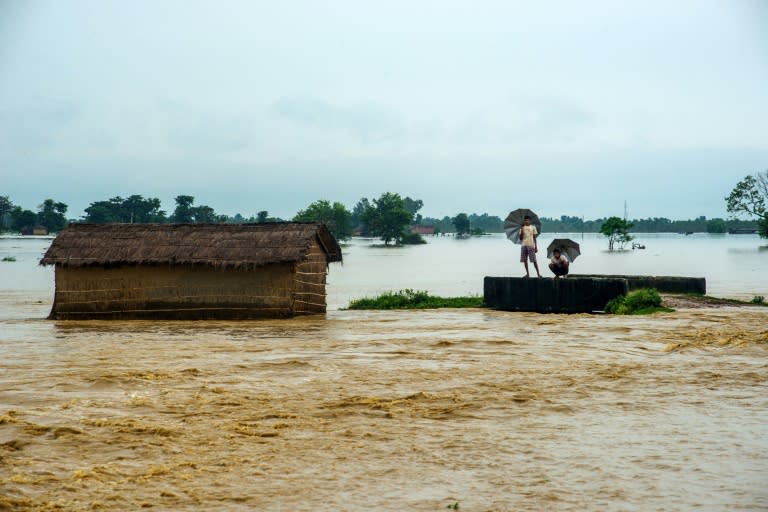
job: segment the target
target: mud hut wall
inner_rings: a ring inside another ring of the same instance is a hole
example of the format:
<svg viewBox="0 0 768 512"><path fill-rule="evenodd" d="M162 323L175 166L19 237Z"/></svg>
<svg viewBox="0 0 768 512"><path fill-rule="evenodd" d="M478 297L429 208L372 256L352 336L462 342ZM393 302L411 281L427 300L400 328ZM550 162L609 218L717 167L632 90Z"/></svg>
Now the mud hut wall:
<svg viewBox="0 0 768 512"><path fill-rule="evenodd" d="M316 241L310 248L304 259L296 265L294 275L294 313L299 314L325 313L327 305L326 298L327 255Z"/></svg>
<svg viewBox="0 0 768 512"><path fill-rule="evenodd" d="M56 292L52 317L95 317L120 312L149 312L189 311L192 317L197 310L202 316L215 317L219 311L222 317L232 317L226 311L243 310L243 316L286 316L292 314L293 290L292 264L274 264L250 270L215 269L210 267L150 266L135 266L106 269L99 267L56 267Z"/></svg>

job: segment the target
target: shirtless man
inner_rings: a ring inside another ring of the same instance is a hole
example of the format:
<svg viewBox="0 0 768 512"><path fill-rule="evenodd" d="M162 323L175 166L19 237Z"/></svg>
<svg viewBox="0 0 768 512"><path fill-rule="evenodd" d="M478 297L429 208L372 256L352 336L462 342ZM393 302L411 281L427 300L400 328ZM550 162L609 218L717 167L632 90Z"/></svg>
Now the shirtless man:
<svg viewBox="0 0 768 512"><path fill-rule="evenodd" d="M542 277L536 259L536 253L538 252L537 243L538 232L536 227L531 224L531 217L526 215L524 218L524 222L520 229L520 234L519 234L522 245L521 250L521 257L520 261L524 263L526 273L526 277L530 277L528 262L530 260L533 264L537 273L538 277Z"/></svg>

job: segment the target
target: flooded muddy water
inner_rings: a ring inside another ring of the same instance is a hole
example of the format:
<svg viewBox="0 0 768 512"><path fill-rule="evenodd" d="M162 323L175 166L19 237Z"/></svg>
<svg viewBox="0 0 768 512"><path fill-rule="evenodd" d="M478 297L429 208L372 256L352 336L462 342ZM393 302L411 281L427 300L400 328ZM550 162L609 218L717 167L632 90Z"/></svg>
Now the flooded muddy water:
<svg viewBox="0 0 768 512"><path fill-rule="evenodd" d="M31 510L133 510L143 507L172 510L440 510L457 501L463 510L757 510L768 506L768 310L748 308L694 310L647 318L514 314L486 311L332 312L328 317L259 322L216 323L4 321L0 386L0 508Z"/></svg>
<svg viewBox="0 0 768 512"><path fill-rule="evenodd" d="M47 322L51 294L33 279L0 289L0 510L373 510L444 510L455 503L467 511L557 510L763 510L768 508L768 307L688 309L647 317L595 315L545 315L472 310L370 312L333 310L325 316L259 322ZM20 264L18 273L48 272ZM359 262L350 257L345 264L355 272ZM351 293L343 282L335 293Z"/></svg>

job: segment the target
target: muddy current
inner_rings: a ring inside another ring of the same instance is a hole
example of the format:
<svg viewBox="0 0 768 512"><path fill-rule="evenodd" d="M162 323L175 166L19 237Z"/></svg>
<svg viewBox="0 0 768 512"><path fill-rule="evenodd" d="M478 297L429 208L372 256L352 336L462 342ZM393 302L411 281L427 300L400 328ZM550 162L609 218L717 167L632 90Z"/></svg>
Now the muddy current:
<svg viewBox="0 0 768 512"><path fill-rule="evenodd" d="M465 310L375 312L333 311L324 317L252 322L51 322L43 320L49 305L24 295L5 294L0 302L18 314L0 320L0 510L441 510L458 504L460 510L756 510L768 508L768 307L689 309L651 317L615 317L603 315L544 315Z"/></svg>

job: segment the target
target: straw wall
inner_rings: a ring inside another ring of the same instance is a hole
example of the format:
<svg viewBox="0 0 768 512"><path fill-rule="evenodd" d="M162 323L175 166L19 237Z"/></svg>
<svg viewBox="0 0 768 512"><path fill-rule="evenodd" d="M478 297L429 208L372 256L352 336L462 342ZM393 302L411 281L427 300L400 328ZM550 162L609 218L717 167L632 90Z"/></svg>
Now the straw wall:
<svg viewBox="0 0 768 512"><path fill-rule="evenodd" d="M326 313L326 291L327 255L315 241L311 247L304 260L296 265L294 279L294 313L299 314Z"/></svg>
<svg viewBox="0 0 768 512"><path fill-rule="evenodd" d="M60 319L140 318L157 319L229 319L292 316L293 312L294 290L293 265L288 263L267 265L250 271L238 270L219 270L209 267L169 266L129 266L111 269L96 267L63 267L56 265L56 293L51 318Z"/></svg>

